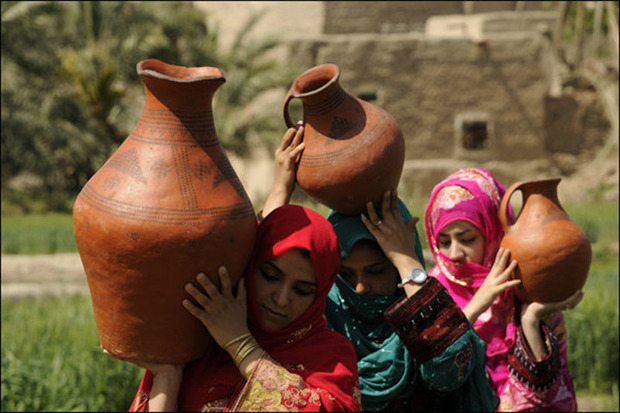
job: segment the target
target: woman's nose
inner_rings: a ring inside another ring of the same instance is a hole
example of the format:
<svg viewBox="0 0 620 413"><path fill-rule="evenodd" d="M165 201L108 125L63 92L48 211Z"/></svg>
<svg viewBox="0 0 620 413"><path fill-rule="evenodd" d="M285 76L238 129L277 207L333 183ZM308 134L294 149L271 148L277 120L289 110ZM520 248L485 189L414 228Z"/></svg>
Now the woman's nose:
<svg viewBox="0 0 620 413"><path fill-rule="evenodd" d="M465 255L462 246L457 242L452 242L450 246L449 253L449 258L454 261L460 260L464 258Z"/></svg>
<svg viewBox="0 0 620 413"><path fill-rule="evenodd" d="M275 296L274 300L278 306L283 307L287 305L289 301L290 296L287 288L283 287L281 287L275 292Z"/></svg>
<svg viewBox="0 0 620 413"><path fill-rule="evenodd" d="M364 277L358 277L355 289L358 294L362 295L369 294L371 290L370 285L362 278Z"/></svg>

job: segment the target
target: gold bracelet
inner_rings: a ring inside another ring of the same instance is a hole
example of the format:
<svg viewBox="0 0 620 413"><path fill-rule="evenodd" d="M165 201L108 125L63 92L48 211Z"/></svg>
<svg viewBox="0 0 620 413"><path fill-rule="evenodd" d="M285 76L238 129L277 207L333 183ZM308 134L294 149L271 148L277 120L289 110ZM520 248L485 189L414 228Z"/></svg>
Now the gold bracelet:
<svg viewBox="0 0 620 413"><path fill-rule="evenodd" d="M244 351L244 347L245 347L249 344L256 340L254 340L253 336L249 335L239 344L233 357L233 360L236 360L240 354Z"/></svg>
<svg viewBox="0 0 620 413"><path fill-rule="evenodd" d="M247 337L251 336L251 333L246 333L232 339L225 344L223 346L224 349L226 349L232 345L242 340L247 339Z"/></svg>
<svg viewBox="0 0 620 413"><path fill-rule="evenodd" d="M260 345L255 341L254 341L248 345L243 352L236 357L234 361L238 368L239 367L240 367L242 363L249 354L255 350L260 348Z"/></svg>

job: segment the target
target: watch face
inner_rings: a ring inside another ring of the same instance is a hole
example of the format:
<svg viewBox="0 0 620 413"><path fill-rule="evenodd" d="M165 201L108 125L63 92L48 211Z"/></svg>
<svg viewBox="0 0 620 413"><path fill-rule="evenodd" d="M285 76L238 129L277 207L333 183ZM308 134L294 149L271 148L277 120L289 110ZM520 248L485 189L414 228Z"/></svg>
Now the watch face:
<svg viewBox="0 0 620 413"><path fill-rule="evenodd" d="M418 268L414 268L411 272L410 275L413 282L420 284L424 282L428 277L428 276L424 270Z"/></svg>

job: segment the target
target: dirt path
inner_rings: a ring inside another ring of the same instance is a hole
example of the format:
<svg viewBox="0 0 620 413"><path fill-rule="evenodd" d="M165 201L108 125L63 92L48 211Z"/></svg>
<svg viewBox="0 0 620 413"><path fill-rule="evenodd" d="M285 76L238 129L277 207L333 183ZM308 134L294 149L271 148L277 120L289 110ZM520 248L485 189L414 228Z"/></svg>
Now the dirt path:
<svg viewBox="0 0 620 413"><path fill-rule="evenodd" d="M68 293L74 293L89 294L86 278L79 255L75 253L68 253L64 254L36 255L1 255L1 286L2 298L11 298L38 297L46 295L56 295Z"/></svg>

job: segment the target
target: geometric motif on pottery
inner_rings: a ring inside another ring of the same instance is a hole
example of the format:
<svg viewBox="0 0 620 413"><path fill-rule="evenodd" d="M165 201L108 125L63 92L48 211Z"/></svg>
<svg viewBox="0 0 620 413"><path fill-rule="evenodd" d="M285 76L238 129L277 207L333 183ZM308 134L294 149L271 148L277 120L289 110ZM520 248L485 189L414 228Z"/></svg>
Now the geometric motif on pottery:
<svg viewBox="0 0 620 413"><path fill-rule="evenodd" d="M192 210L197 207L197 196L195 187L191 177L189 148L183 147L172 147L173 156L175 169L177 173L178 184L183 202L184 208Z"/></svg>
<svg viewBox="0 0 620 413"><path fill-rule="evenodd" d="M108 191L114 189L120 182L120 178L118 174L114 174L113 176L109 177L104 180L104 189Z"/></svg>
<svg viewBox="0 0 620 413"><path fill-rule="evenodd" d="M168 110L151 110L145 108L138 122L130 136L132 139L153 144L172 145L212 147L219 142L216 136L212 113L203 111L171 112Z"/></svg>
<svg viewBox="0 0 620 413"><path fill-rule="evenodd" d="M217 163L218 171L214 179L213 188L217 187L221 183L225 181L229 181L233 186L238 194L242 196L245 191L240 181L228 159L226 156L221 156Z"/></svg>
<svg viewBox="0 0 620 413"><path fill-rule="evenodd" d="M254 211L247 199L224 208L209 208L197 209L194 204L182 209L174 208L163 208L156 205L145 205L137 202L118 200L98 192L87 182L80 194L82 201L107 214L125 219L146 222L153 222L170 225L200 225L208 223L250 218L255 219ZM137 241L141 238L138 232L131 232L130 238ZM90 224L87 223L87 231Z"/></svg>
<svg viewBox="0 0 620 413"><path fill-rule="evenodd" d="M357 128L362 124L358 121L352 120L335 116L328 135L331 139L337 139L347 134L346 133L355 128Z"/></svg>
<svg viewBox="0 0 620 413"><path fill-rule="evenodd" d="M340 149L317 154L302 154L300 161L299 166L305 168L328 168L332 167L336 164L346 161L362 154L366 151L370 150L374 145L378 143L388 130L389 125L387 115L382 113L380 118L373 124L369 125L369 129L358 135L349 143L341 147Z"/></svg>
<svg viewBox="0 0 620 413"><path fill-rule="evenodd" d="M196 162L194 162L194 166L192 168L192 172L195 178L196 178L201 181L207 177L211 172L212 171L208 168L207 163L202 160Z"/></svg>
<svg viewBox="0 0 620 413"><path fill-rule="evenodd" d="M171 172L171 167L170 165L167 161L163 160L158 160L150 168L152 172L160 178L165 177Z"/></svg>
<svg viewBox="0 0 620 413"><path fill-rule="evenodd" d="M145 184L146 184L146 180L141 169L137 155L136 148L132 148L124 152L116 155L111 158L106 166L114 168L124 173Z"/></svg>

